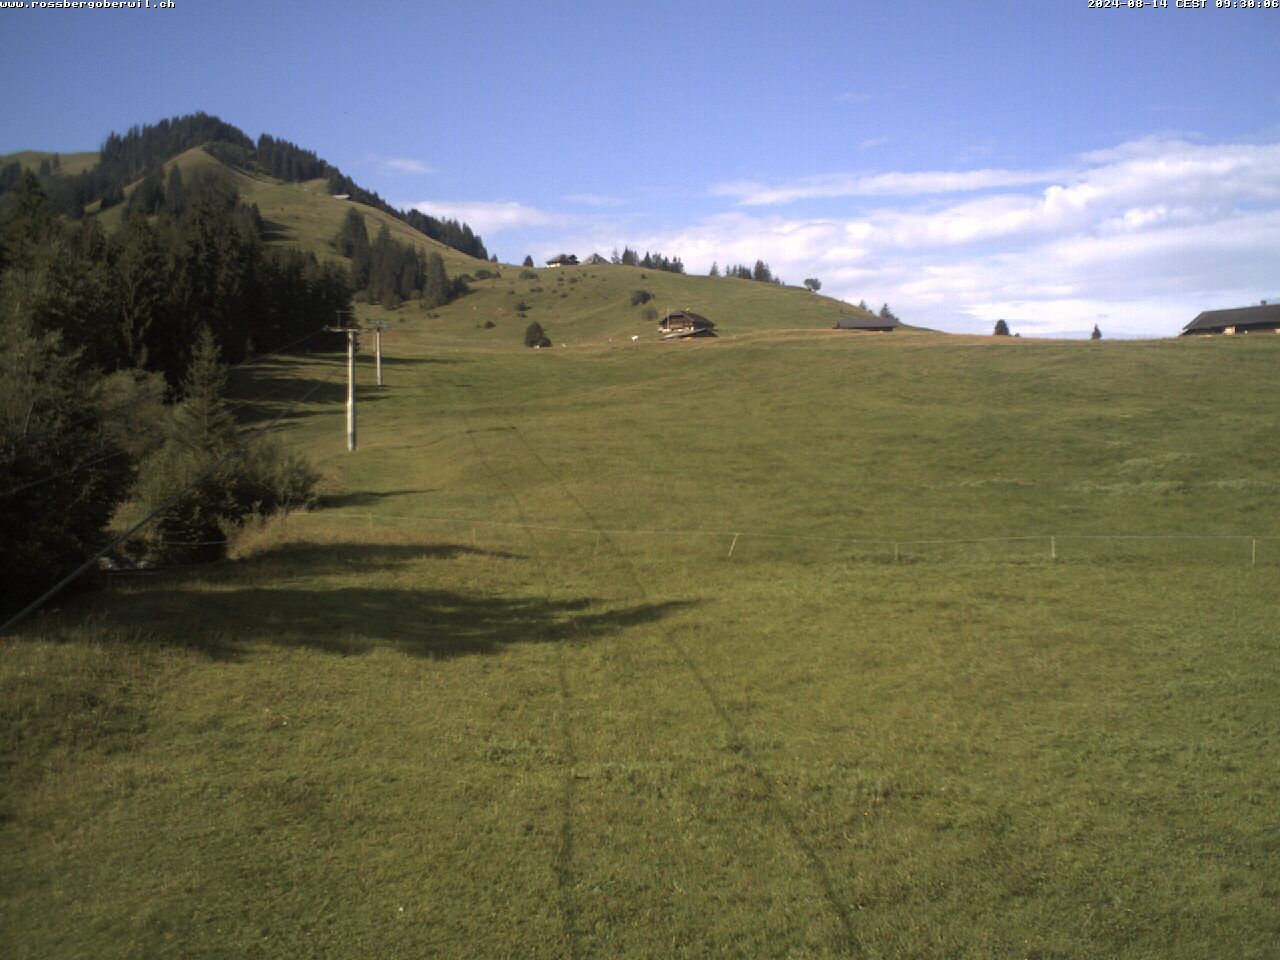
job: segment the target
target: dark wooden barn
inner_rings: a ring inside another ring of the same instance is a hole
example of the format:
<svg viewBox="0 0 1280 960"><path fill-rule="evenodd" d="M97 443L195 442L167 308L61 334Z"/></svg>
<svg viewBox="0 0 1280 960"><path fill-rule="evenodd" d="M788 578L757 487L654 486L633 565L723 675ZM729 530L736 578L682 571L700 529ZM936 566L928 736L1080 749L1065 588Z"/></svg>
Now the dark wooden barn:
<svg viewBox="0 0 1280 960"><path fill-rule="evenodd" d="M1280 333L1280 304L1263 301L1257 306L1207 311L1201 313L1183 328L1181 335L1228 335L1260 333Z"/></svg>
<svg viewBox="0 0 1280 960"><path fill-rule="evenodd" d="M887 319L876 316L870 317L848 318L838 319L833 329L873 332L891 332L900 325L895 317Z"/></svg>
<svg viewBox="0 0 1280 960"><path fill-rule="evenodd" d="M669 312L660 323L659 329L664 335L664 339L682 339L692 337L702 337L717 336L714 332L715 323L691 310Z"/></svg>

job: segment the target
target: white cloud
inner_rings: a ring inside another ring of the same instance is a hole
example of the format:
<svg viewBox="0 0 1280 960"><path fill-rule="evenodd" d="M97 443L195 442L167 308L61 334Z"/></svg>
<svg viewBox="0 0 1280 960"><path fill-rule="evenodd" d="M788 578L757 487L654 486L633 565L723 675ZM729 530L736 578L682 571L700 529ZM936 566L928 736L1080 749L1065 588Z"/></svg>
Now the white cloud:
<svg viewBox="0 0 1280 960"><path fill-rule="evenodd" d="M979 170L894 172L874 174L834 174L809 177L778 185L768 185L752 181L738 181L716 184L710 189L713 195L734 197L740 205L749 206L782 204L801 200L823 198L926 195L965 192L1004 187L1014 187L1048 182L1055 178L1055 173L1048 171L1021 171L998 169Z"/></svg>
<svg viewBox="0 0 1280 960"><path fill-rule="evenodd" d="M392 158L384 161L385 166L396 173L421 175L432 173L433 169L424 161L410 158Z"/></svg>
<svg viewBox="0 0 1280 960"><path fill-rule="evenodd" d="M565 218L513 201L491 201L424 200L403 204L437 218L456 219L471 226L473 230L483 235L504 231L535 226L548 226L563 222Z"/></svg>
<svg viewBox="0 0 1280 960"><path fill-rule="evenodd" d="M870 138L863 140L860 144L861 149L872 149L887 144L891 138L885 136Z"/></svg>
<svg viewBox="0 0 1280 960"><path fill-rule="evenodd" d="M585 193L564 194L563 200L570 203L579 204L596 207L611 207L625 205L627 201L621 198L605 195Z"/></svg>

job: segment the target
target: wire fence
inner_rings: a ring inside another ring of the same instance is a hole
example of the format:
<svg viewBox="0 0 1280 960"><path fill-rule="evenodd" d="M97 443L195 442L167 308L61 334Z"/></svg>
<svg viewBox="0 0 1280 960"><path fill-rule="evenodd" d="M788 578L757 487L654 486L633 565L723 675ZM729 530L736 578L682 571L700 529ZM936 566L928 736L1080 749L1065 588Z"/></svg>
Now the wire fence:
<svg viewBox="0 0 1280 960"><path fill-rule="evenodd" d="M694 555L727 559L832 559L905 562L957 560L1050 561L1054 562L1174 560L1228 562L1252 566L1280 563L1280 535L1230 534L1113 534L1066 533L976 537L885 537L835 536L746 529L707 530L577 526L552 523L506 521L476 518L366 513L324 510L302 515L313 521L338 521L372 533L380 527L413 524L453 529L455 538L471 543L519 543L522 531L560 536L573 551L599 555L607 546L643 553L656 549L667 555Z"/></svg>

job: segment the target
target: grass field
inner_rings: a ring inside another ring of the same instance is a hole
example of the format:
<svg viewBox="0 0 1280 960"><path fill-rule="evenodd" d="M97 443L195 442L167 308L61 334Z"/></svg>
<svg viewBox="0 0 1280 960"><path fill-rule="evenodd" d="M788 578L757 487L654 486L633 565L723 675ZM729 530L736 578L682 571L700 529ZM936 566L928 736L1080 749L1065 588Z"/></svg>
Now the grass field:
<svg viewBox="0 0 1280 960"><path fill-rule="evenodd" d="M97 164L99 157L98 151L58 154L61 172L68 175L74 175L85 171ZM22 151L0 156L0 167L17 161L24 170L37 172L42 161L48 158L51 162L56 153L45 151Z"/></svg>
<svg viewBox="0 0 1280 960"><path fill-rule="evenodd" d="M234 381L251 421L285 414L281 436L311 454L329 475L322 508L247 531L225 565L115 579L40 616L0 646L5 772L0 790L0 935L11 957L1038 957L1274 957L1280 930L1280 590L1278 338L1095 344L825 332L824 299L789 289L719 309L720 340L660 345L626 302L593 313L573 297L540 300L556 349L522 350L504 272L432 320L406 307L386 339L385 388L362 366L359 452L343 449L341 360L327 355L263 363ZM579 282L634 287L630 274L579 267ZM1236 535L1239 540L1099 540L1119 534ZM810 330L769 329L773 309L794 306ZM907 542L1033 536L972 544ZM649 273L658 301L669 278Z"/></svg>

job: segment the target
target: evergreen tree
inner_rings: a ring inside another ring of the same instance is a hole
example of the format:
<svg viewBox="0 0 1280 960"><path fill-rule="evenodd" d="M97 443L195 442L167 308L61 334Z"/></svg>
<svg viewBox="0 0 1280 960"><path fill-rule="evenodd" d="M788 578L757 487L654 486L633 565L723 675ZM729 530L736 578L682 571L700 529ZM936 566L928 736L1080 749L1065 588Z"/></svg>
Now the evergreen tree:
<svg viewBox="0 0 1280 960"><path fill-rule="evenodd" d="M1007 322L1003 319L998 319L995 324L993 335L998 336L1010 336L1010 331Z"/></svg>
<svg viewBox="0 0 1280 960"><path fill-rule="evenodd" d="M129 195L125 210L126 217L154 215L165 207L165 194L160 168L154 166Z"/></svg>
<svg viewBox="0 0 1280 960"><path fill-rule="evenodd" d="M356 235L353 241L350 254L351 264L351 285L354 290L364 290L369 287L372 262L372 252L366 231Z"/></svg>
<svg viewBox="0 0 1280 960"><path fill-rule="evenodd" d="M258 315L263 291L259 288L257 270L263 256L261 243L251 212L239 204L234 190L215 180L203 183L183 224L183 246L179 281L175 285L180 291L185 330L179 331L181 342L175 351L179 356L187 352L196 332L203 325L215 330L226 354L233 362L243 356L252 332L253 319ZM170 369L170 376L176 376L179 369Z"/></svg>
<svg viewBox="0 0 1280 960"><path fill-rule="evenodd" d="M1102 334L1099 327L1095 324L1091 333L1090 338L1092 340L1102 340Z"/></svg>
<svg viewBox="0 0 1280 960"><path fill-rule="evenodd" d="M26 487L19 495L0 496L0 540L5 544L5 570L0 579L0 617L13 614L100 548L106 527L128 487L131 465L122 448L106 434L98 398L99 378L63 346L56 332L39 332L6 283L0 293L0 494Z"/></svg>
<svg viewBox="0 0 1280 960"><path fill-rule="evenodd" d="M165 191L165 209L170 216L175 218L179 217L186 211L188 199L181 169L175 163L170 171Z"/></svg>
<svg viewBox="0 0 1280 960"><path fill-rule="evenodd" d="M709 272L709 276L715 277L719 277L720 275L719 267L717 262L713 261Z"/></svg>
<svg viewBox="0 0 1280 960"><path fill-rule="evenodd" d="M524 259L523 264L524 267L530 268L534 267L534 263L533 259L531 255L527 255Z"/></svg>
<svg viewBox="0 0 1280 960"><path fill-rule="evenodd" d="M442 258L439 253L432 251L426 257L424 265L424 278L422 298L423 306L428 309L444 305L450 298L450 284L446 274Z"/></svg>
<svg viewBox="0 0 1280 960"><path fill-rule="evenodd" d="M812 292L816 293L820 289L822 285L820 280L816 278L808 278L803 281L803 285Z"/></svg>
<svg viewBox="0 0 1280 960"><path fill-rule="evenodd" d="M771 271L767 264L758 259L751 273L751 279L761 282L773 282L773 277Z"/></svg>
<svg viewBox="0 0 1280 960"><path fill-rule="evenodd" d="M0 232L2 246L3 290L8 306L32 325L33 336L56 333L64 344L74 344L83 363L105 371L114 367L117 357L112 317L112 299L105 261L106 240L100 229L92 226L84 233L80 226L59 221L35 177L26 172L14 188L13 203Z"/></svg>
<svg viewBox="0 0 1280 960"><path fill-rule="evenodd" d="M153 526L161 554L189 559L214 559L223 553L223 522L238 515L235 499L235 465L230 454L236 442L236 424L222 397L226 376L214 337L207 326L199 327L187 372L181 385L182 399L172 410L163 446L142 468L138 486L139 498L148 510L166 508Z"/></svg>
<svg viewBox="0 0 1280 960"><path fill-rule="evenodd" d="M159 232L143 217L132 219L126 224L113 265L112 278L118 300L120 343L120 352L126 363L141 369L147 368L153 342L156 338L152 327L163 326L170 308L169 295L171 284L170 268ZM161 340L173 338L160 336Z"/></svg>

